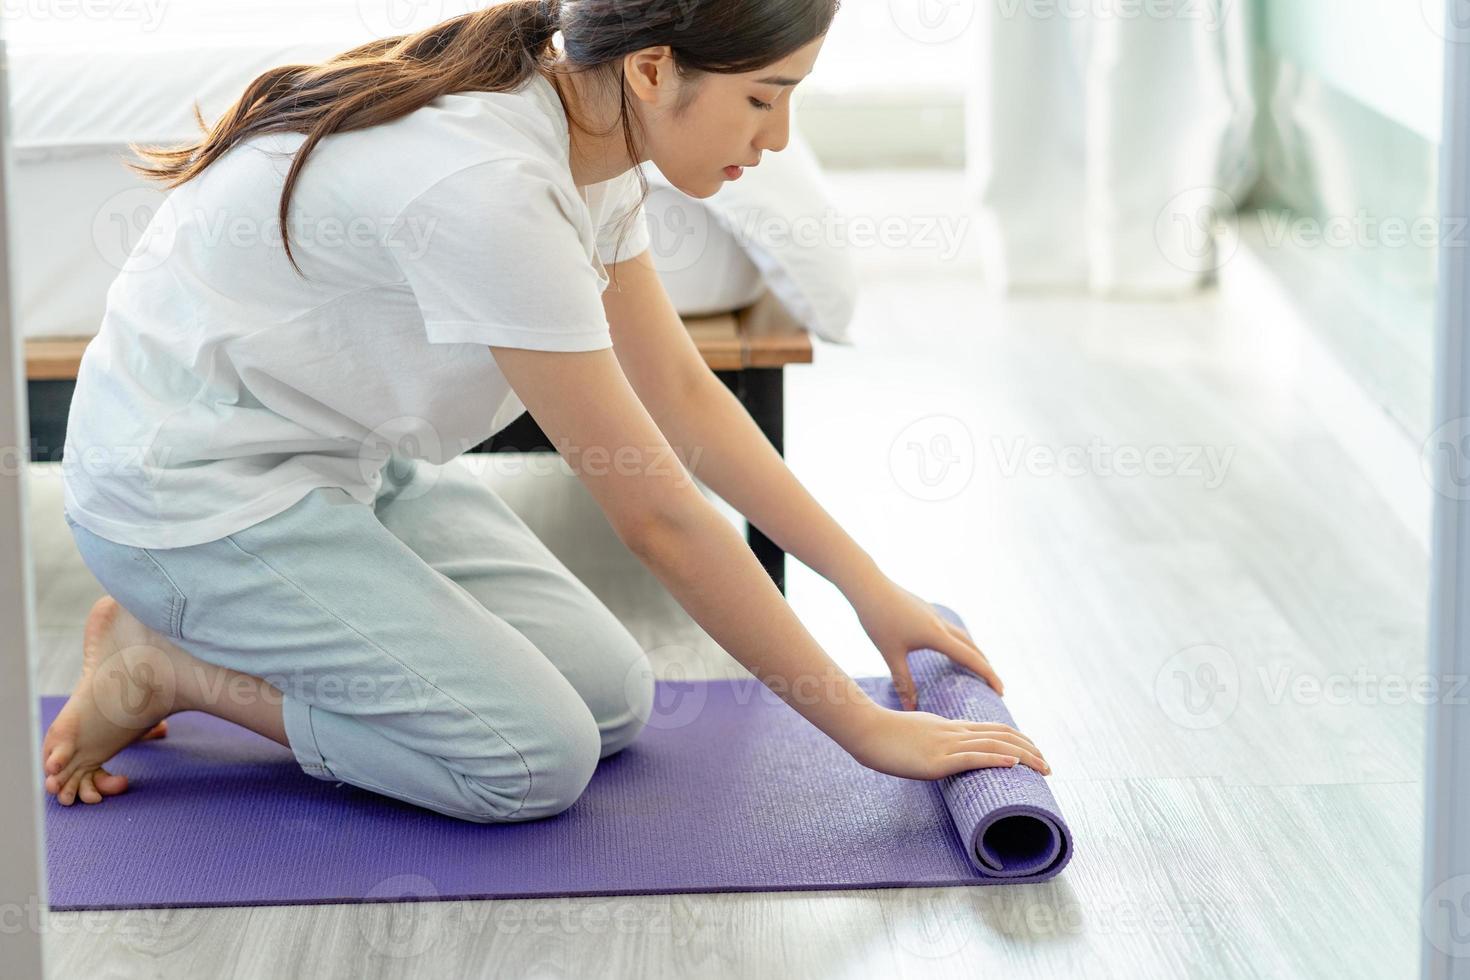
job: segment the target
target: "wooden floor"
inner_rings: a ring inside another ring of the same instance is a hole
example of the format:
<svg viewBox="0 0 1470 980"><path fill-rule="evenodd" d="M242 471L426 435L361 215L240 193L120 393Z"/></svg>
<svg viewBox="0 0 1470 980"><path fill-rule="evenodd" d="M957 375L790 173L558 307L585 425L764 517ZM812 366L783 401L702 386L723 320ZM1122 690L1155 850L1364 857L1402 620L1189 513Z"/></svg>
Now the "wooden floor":
<svg viewBox="0 0 1470 980"><path fill-rule="evenodd" d="M862 250L864 289L856 349L821 345L814 366L789 370L787 452L794 471L898 583L958 611L1006 680L1010 710L1054 764L1051 785L1077 837L1076 857L1060 878L1038 886L77 913L54 915L46 943L52 977L732 976L1099 977L1409 977L1417 974L1423 707L1389 685L1422 677L1427 560L1282 381L1262 370L1243 328L1211 298L1154 306L1057 299L993 303L973 283L968 251L949 259L919 247ZM517 472L518 457L478 458L481 472L646 644L657 666L720 676L743 674L623 549L575 478L564 472ZM99 593L61 522L58 472L40 467L32 477L42 691L66 694L77 675L82 615ZM839 593L792 560L788 597L821 643L853 674L878 674L883 666ZM852 203L908 201L913 214L942 214L955 174L918 184L905 174L874 195L869 176L840 179ZM1151 461L1152 476L1119 473L1130 452ZM1082 471L1047 469L1047 451ZM311 855L280 854L309 873Z"/></svg>

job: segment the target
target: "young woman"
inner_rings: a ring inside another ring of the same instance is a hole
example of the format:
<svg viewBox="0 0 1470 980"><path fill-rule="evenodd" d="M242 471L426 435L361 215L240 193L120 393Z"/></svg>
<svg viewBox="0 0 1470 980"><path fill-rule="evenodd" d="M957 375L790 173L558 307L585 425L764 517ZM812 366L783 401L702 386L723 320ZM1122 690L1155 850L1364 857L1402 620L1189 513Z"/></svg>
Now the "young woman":
<svg viewBox="0 0 1470 980"><path fill-rule="evenodd" d="M719 644L866 767L922 780L1019 761L1048 772L1032 741L1007 726L956 721L916 709L905 653L934 647L1001 687L973 640L886 576L813 500L699 356L651 266L637 163L650 159L683 192L702 199L788 141L791 88L812 70L838 0L565 0L511 0L419 33L370 43L322 63L270 70L194 146L144 150L143 171L173 187L110 291L105 318L80 367L63 466L65 515L84 560L106 590L86 621L83 677L44 739L45 787L63 804L100 801L128 784L102 764L137 738L159 736L171 712L201 709L289 746L304 771L476 822L529 820L562 812L581 795L599 760L632 742L651 711L654 676L637 641L497 495L452 460L528 409L589 490L619 536ZM700 494L687 466L777 543L840 587L890 667L907 711L871 701L804 629L734 527Z"/></svg>

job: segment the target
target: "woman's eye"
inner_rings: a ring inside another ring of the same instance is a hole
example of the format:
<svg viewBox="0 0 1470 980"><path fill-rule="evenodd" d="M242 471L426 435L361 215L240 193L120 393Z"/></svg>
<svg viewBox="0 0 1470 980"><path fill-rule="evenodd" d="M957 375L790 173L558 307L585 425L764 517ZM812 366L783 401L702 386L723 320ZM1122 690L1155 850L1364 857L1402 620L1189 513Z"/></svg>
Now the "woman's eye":
<svg viewBox="0 0 1470 980"><path fill-rule="evenodd" d="M773 105L769 103L763 102L751 96L749 100L754 107L767 111L773 110Z"/></svg>

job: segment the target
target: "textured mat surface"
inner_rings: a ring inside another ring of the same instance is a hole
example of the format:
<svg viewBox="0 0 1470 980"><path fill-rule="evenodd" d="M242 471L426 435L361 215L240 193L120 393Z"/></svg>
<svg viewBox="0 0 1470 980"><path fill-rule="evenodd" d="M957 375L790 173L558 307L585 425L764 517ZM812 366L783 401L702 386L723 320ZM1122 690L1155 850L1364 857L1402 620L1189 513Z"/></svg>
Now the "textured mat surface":
<svg viewBox="0 0 1470 980"><path fill-rule="evenodd" d="M299 769L289 749L210 715L191 711L171 717L168 737L133 744L108 767L130 777L130 791L97 804L66 807L45 796L50 902L52 910L329 903L404 900L994 884L1046 880L1071 860L1072 839L1044 777L1027 767L976 770L933 782L896 778L865 769L758 681L659 681L655 711L636 743L601 762L582 798L556 817L518 824L477 824L454 819L350 785L314 780ZM923 710L960 718L1016 724L987 683L933 650L915 650L908 655ZM858 679L875 701L896 708L899 703L887 676ZM41 709L44 730L66 699L46 696ZM935 604L943 615L960 624L952 609Z"/></svg>

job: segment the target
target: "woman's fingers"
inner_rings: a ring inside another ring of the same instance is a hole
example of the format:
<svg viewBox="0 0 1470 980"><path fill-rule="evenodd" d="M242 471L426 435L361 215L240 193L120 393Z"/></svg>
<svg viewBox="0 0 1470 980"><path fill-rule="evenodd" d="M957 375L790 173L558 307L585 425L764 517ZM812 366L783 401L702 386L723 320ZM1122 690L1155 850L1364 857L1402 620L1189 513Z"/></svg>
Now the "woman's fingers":
<svg viewBox="0 0 1470 980"><path fill-rule="evenodd" d="M1025 748L1040 754L1040 750L1030 738L1018 732L1007 730L988 732L958 732L954 737L961 741L969 741L989 739L993 739Z"/></svg>
<svg viewBox="0 0 1470 980"><path fill-rule="evenodd" d="M1018 737L1035 750L1035 743L1027 736L1010 726L999 723L975 722L960 722L961 727L955 730L962 734L970 734L1004 732Z"/></svg>
<svg viewBox="0 0 1470 980"><path fill-rule="evenodd" d="M1019 732L1004 726L997 726L996 730L984 731L961 730L958 734L962 739L969 739L995 737L1013 741L1039 753L1039 749L1029 737Z"/></svg>
<svg viewBox="0 0 1470 980"><path fill-rule="evenodd" d="M954 624L946 620L941 619L941 621L951 634L964 642L972 648L977 655L984 657L984 653L980 649L969 632Z"/></svg>
<svg viewBox="0 0 1470 980"><path fill-rule="evenodd" d="M1001 767L1006 768L1019 764L1019 760L1014 756L980 752L960 752L947 757L945 766L947 776L979 768Z"/></svg>
<svg viewBox="0 0 1470 980"><path fill-rule="evenodd" d="M1011 750L1029 753L1044 760L1043 756L1039 749L1023 737L997 733L990 735L974 735L957 737L956 744L969 745L978 743L999 746L999 750L1015 753Z"/></svg>
<svg viewBox="0 0 1470 980"><path fill-rule="evenodd" d="M1004 694L1004 685L986 657L966 634L946 621L945 625L954 641L954 645L942 651L953 659L972 670L985 679L998 694Z"/></svg>
<svg viewBox="0 0 1470 980"><path fill-rule="evenodd" d="M1025 745L1018 739L1009 739L1002 737L984 737L982 738L963 738L957 744L960 751L977 751L984 750L997 753L1013 755L1040 772L1050 773L1050 766L1041 755L1031 747Z"/></svg>

